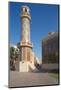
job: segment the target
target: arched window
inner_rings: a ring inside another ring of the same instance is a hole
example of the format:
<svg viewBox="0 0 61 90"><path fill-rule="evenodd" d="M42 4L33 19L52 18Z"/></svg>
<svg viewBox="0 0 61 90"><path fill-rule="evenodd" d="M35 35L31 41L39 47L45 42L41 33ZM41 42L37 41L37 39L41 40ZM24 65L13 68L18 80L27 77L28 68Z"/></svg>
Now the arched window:
<svg viewBox="0 0 61 90"><path fill-rule="evenodd" d="M27 8L25 8L25 12L27 12Z"/></svg>

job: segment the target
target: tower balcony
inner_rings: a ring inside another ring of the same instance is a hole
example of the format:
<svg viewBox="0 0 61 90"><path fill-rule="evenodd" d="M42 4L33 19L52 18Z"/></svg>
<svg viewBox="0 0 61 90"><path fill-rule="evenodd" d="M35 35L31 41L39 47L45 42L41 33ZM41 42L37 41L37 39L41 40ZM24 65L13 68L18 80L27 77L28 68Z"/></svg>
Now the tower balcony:
<svg viewBox="0 0 61 90"><path fill-rule="evenodd" d="M24 17L29 19L30 21L31 19L31 18L29 14L25 13L21 15L21 18L25 18Z"/></svg>
<svg viewBox="0 0 61 90"><path fill-rule="evenodd" d="M33 43L27 42L21 42L20 45L22 47L28 47L32 48L33 47Z"/></svg>

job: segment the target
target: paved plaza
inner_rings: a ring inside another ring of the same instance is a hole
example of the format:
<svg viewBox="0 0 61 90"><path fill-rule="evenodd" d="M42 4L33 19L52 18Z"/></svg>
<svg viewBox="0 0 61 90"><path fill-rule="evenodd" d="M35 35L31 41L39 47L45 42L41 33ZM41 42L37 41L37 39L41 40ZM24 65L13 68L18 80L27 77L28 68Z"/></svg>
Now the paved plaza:
<svg viewBox="0 0 61 90"><path fill-rule="evenodd" d="M55 84L53 85L58 84L58 80L52 77L51 76L49 73L45 72L40 72L42 73L38 72L37 73L29 72L26 73L24 71L23 73L15 71L10 71L10 81L9 79L10 83L10 86L8 87L16 87L25 86L29 86L42 85L51 85Z"/></svg>

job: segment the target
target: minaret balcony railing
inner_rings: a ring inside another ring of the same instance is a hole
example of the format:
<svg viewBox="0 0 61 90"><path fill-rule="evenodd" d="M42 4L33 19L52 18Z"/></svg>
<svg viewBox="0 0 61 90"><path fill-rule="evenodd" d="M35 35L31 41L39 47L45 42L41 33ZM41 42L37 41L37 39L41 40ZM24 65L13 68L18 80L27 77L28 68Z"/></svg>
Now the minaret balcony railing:
<svg viewBox="0 0 61 90"><path fill-rule="evenodd" d="M22 42L21 41L20 46L24 46L27 47L25 46L32 47L33 47L33 43L27 42Z"/></svg>

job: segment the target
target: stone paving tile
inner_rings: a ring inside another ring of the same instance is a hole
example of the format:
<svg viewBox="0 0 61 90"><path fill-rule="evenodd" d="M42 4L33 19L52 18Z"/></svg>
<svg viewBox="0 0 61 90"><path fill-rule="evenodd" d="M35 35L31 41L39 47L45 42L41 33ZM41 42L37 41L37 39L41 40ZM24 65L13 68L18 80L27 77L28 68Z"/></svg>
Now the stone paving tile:
<svg viewBox="0 0 61 90"><path fill-rule="evenodd" d="M30 72L24 73L25 72L22 73L14 71L10 71L10 81L9 79L10 84L9 87L14 87L27 86L31 86L35 85L33 86L38 85L45 85L58 84L58 80L52 77L47 73L41 73L43 72L39 73L34 73Z"/></svg>

